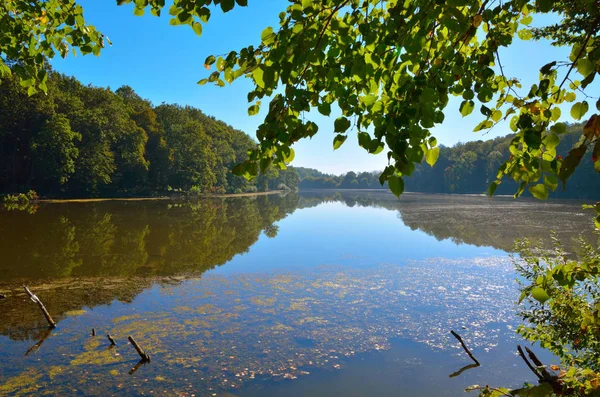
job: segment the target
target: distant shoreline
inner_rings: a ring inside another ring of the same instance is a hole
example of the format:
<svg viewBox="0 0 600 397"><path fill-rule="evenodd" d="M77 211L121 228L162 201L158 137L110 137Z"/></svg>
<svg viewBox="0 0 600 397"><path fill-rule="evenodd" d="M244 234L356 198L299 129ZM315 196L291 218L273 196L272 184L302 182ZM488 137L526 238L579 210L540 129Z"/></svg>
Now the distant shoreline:
<svg viewBox="0 0 600 397"><path fill-rule="evenodd" d="M186 196L179 197L159 196L157 197L119 197L97 198L82 198L60 199L41 199L36 201L40 203L87 203L92 202L115 201L176 201L185 200ZM285 190L272 190L274 191L249 193L225 194L215 194L199 196L199 199L224 198L239 197L247 197L260 196L285 193Z"/></svg>

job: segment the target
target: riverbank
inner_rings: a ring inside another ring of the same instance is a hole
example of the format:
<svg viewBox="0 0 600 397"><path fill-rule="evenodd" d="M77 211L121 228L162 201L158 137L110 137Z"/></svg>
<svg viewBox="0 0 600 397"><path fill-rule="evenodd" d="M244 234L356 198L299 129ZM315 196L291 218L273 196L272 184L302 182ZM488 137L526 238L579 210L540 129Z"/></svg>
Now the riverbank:
<svg viewBox="0 0 600 397"><path fill-rule="evenodd" d="M184 196L173 197L165 196L160 196L158 197L135 197L129 198L123 197L101 198L85 198L63 199L41 199L37 202L44 203L85 203L111 201L128 201L132 202L137 201L150 201L169 200L174 201L188 198ZM215 198L247 197L259 196L285 193L285 190L272 190L274 191L262 192L227 194L216 194L199 196L200 199Z"/></svg>

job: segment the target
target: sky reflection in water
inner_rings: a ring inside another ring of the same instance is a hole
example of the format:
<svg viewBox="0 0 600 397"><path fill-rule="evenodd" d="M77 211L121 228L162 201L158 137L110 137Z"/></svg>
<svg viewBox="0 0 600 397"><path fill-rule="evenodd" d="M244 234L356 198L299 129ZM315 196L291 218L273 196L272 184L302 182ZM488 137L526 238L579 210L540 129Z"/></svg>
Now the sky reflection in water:
<svg viewBox="0 0 600 397"><path fill-rule="evenodd" d="M276 239L262 238L250 248L250 252L237 258L226 266L215 269L217 273L268 271L287 269L303 269L323 264L339 264L372 267L382 263L401 263L406 259L420 260L433 257L456 258L463 258L493 255L503 255L504 251L488 247L478 247L465 244L457 244L449 240L440 241L420 230L414 231L404 224L396 211L383 208L348 206L341 202L329 202L307 210L299 211L292 216L278 222L279 230Z"/></svg>

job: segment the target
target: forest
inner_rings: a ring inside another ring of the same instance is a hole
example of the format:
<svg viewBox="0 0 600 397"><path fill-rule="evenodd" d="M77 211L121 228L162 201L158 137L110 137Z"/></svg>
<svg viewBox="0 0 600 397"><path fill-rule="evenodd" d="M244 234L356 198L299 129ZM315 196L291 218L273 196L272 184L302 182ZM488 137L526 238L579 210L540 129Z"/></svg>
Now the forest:
<svg viewBox="0 0 600 397"><path fill-rule="evenodd" d="M480 194L485 193L490 185L496 178L499 166L511 157L510 148L514 135L513 134L485 141L481 140L458 144L452 147L440 146L439 158L433 167L424 163L416 166L411 176L405 179L405 192ZM313 169L297 167L296 169L300 177L300 188L307 189L369 189L388 188L379 183L378 177L382 171L366 172L349 172L340 176L325 174ZM558 198L586 198L596 199L600 197L600 182L597 177L590 150L583 158L575 172L568 180L566 190L559 186L550 196ZM568 149L574 146L582 136L583 124L570 124L561 136L561 144L558 148L558 154L563 157L568 156ZM518 184L506 177L496 190L496 194L511 195L517 191Z"/></svg>
<svg viewBox="0 0 600 397"><path fill-rule="evenodd" d="M120 197L164 195L176 191L204 194L250 192L297 188L298 176L294 170L271 170L252 181L232 175L231 168L246 159L248 151L256 147L256 142L243 132L235 129L195 108L164 103L157 106L142 98L131 87L123 86L116 90L84 85L76 79L49 70L47 76L47 94L30 96L14 74L2 80L0 91L0 193L14 193L32 190L45 197Z"/></svg>

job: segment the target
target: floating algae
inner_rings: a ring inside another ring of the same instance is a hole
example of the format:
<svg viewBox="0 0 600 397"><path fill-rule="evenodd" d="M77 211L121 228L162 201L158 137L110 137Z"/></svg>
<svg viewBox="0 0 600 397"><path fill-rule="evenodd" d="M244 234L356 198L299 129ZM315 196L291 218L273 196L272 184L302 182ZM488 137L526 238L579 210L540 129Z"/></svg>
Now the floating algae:
<svg viewBox="0 0 600 397"><path fill-rule="evenodd" d="M408 338L436 349L455 348L448 338L448 329L467 327L470 348L493 349L513 312L510 264L506 258L486 258L485 261L438 259L408 263L402 266L386 265L368 269L325 267L316 272L279 275L240 274L228 276L205 276L201 279L187 281L178 286L163 286L141 295L139 304L133 301L134 314L125 306L104 321L110 325L107 331L123 340L130 334L139 341L152 356L152 363L136 370L134 375L126 375L138 359L133 350L125 344L109 349L105 338L90 338L86 335L74 336L69 332L61 338L76 338L70 344L81 343L80 353L65 355L70 359L37 374L35 379L53 390L67 384L72 377L85 375L78 387L87 394L132 390L150 392L159 383L164 390L194 390L197 396L237 389L257 379L294 379L312 372L312 368L337 369L343 367L343 360L359 353L389 349L392 337ZM144 302L156 295L169 296L158 309ZM12 383L17 395L34 386L20 384ZM131 383L138 376L151 381ZM86 321L79 316L71 321ZM233 295L221 291L236 291Z"/></svg>

